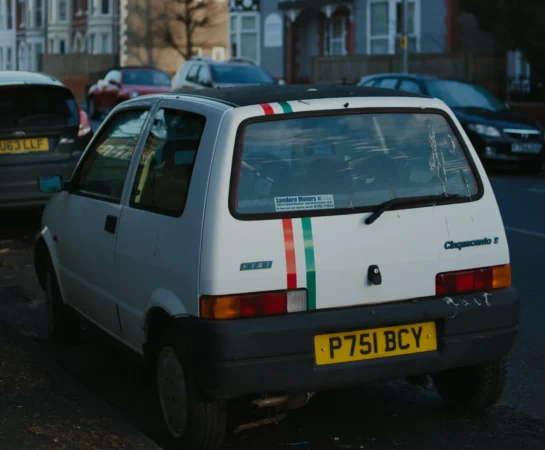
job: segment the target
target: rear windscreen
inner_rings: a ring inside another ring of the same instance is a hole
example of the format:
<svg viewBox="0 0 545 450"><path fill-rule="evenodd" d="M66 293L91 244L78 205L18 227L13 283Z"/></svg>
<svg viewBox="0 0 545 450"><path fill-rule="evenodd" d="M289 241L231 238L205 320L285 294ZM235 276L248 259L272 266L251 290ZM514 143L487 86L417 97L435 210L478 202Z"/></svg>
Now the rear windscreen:
<svg viewBox="0 0 545 450"><path fill-rule="evenodd" d="M165 72L153 70L125 70L123 73L123 83L127 85L135 85L158 86L170 86L171 82L169 75Z"/></svg>
<svg viewBox="0 0 545 450"><path fill-rule="evenodd" d="M238 214L268 214L306 211L368 208L392 199L448 194L471 198L480 191L467 157L449 123L443 115L435 113L388 113L349 114L262 121L248 124L238 136L243 136L235 163L239 168L233 203Z"/></svg>
<svg viewBox="0 0 545 450"><path fill-rule="evenodd" d="M0 130L11 130L16 131L30 128L75 126L79 126L79 112L75 101L70 91L64 87L50 86L15 86L0 87Z"/></svg>
<svg viewBox="0 0 545 450"><path fill-rule="evenodd" d="M259 67L230 65L216 65L211 68L213 78L216 83L235 84L274 84L274 79L269 74Z"/></svg>

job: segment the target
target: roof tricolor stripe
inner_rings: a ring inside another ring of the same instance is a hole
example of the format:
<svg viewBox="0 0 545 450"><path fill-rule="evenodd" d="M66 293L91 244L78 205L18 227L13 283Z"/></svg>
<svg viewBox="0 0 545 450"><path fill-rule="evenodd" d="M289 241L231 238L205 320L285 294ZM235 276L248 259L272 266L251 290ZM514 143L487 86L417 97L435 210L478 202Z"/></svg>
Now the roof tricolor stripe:
<svg viewBox="0 0 545 450"><path fill-rule="evenodd" d="M280 101L282 102L267 104L269 103L262 104L260 105L266 115L270 115L286 113L292 113L293 109L291 105L286 101Z"/></svg>

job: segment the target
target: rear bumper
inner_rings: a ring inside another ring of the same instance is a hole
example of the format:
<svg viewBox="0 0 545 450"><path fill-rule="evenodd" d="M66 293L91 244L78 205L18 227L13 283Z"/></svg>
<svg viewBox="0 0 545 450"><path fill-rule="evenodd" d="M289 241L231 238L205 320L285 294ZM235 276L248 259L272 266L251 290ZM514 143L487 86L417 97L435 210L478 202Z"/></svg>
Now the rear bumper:
<svg viewBox="0 0 545 450"><path fill-rule="evenodd" d="M232 398L247 394L266 392L284 392L315 391L413 375L430 374L453 368L485 363L496 360L508 353L514 344L519 322L519 298L513 288L494 292L490 297L480 294L452 297L452 302L439 298L423 299L389 304L310 312L266 318L224 321L209 321L186 317L176 319L176 329L183 341L188 343L188 353L195 371L197 383L205 394L214 398ZM414 323L434 320L437 327L438 351L323 366L316 366L314 354L314 336L318 334L361 330Z"/></svg>
<svg viewBox="0 0 545 450"><path fill-rule="evenodd" d="M19 209L37 207L43 207L51 197L51 194L45 194L39 191L38 180L40 176L60 175L66 180L70 180L73 172L81 156L81 153L66 160L59 161L27 164L23 164L0 166L0 210L4 210Z"/></svg>

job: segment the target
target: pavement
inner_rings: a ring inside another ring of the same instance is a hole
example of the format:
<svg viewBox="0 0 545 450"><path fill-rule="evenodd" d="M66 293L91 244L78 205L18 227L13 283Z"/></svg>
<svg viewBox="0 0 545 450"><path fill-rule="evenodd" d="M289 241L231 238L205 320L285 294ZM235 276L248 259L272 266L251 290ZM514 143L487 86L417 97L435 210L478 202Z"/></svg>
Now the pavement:
<svg viewBox="0 0 545 450"><path fill-rule="evenodd" d="M521 295L522 305L520 334L512 353L507 389L500 403L488 414L476 416L453 415L444 409L432 386L416 386L403 381L375 383L356 388L317 394L306 407L292 412L280 423L241 433L228 432L224 448L269 450L296 447L304 449L395 449L420 450L427 447L436 450L480 449L545 450L545 288L545 177L525 177L504 173L494 173L491 178L507 232L513 269L513 283ZM169 449L156 400L149 382L141 373L139 366L121 351L100 338L92 329L85 330L83 343L77 347L58 350L52 347L46 337L42 297L33 273L31 245L33 235L38 226L36 216L0 217L0 362L0 443L0 449L65 449L154 448ZM247 418L242 402L233 402L228 406L232 415L229 431Z"/></svg>

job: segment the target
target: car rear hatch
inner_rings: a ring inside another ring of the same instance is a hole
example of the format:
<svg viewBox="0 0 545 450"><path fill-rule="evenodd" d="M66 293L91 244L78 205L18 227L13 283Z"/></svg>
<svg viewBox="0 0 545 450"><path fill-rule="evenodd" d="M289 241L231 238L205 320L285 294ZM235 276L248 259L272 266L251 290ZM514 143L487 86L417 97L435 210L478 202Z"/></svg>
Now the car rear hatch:
<svg viewBox="0 0 545 450"><path fill-rule="evenodd" d="M2 113L0 117L0 166L51 162L63 160L70 158L72 151L72 147L79 131L79 113L77 104L70 90L62 86L30 84L0 86L0 109Z"/></svg>
<svg viewBox="0 0 545 450"><path fill-rule="evenodd" d="M252 119L239 128L229 200L233 219L204 225L214 229L213 249L205 242L203 266L203 289L216 294L294 289L307 289L307 309L322 309L391 302L435 296L441 292L436 285L438 274L508 264L509 258L504 228L494 195L487 180L482 179L467 147L451 118L445 113L427 110L363 112L348 111L317 113L301 116L274 114L291 106L263 105L268 116ZM225 263L235 258L231 268Z"/></svg>

